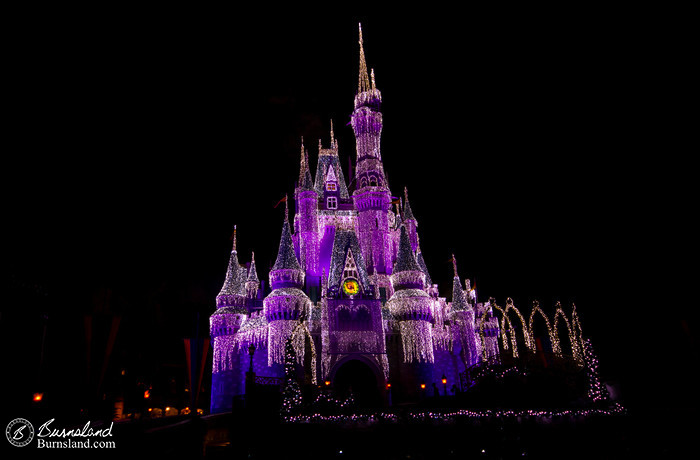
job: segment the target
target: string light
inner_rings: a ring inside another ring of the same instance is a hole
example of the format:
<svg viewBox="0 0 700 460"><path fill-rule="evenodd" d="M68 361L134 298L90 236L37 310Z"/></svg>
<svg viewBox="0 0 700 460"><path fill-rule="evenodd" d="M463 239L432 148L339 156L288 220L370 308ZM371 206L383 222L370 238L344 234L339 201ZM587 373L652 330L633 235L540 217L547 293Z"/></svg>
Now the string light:
<svg viewBox="0 0 700 460"><path fill-rule="evenodd" d="M508 419L522 421L533 419L547 421L554 419L577 419L583 417L606 416L624 415L628 412L621 404L615 403L607 408L563 409L548 410L530 409L515 410L511 409L494 409L476 410L464 409L439 411L431 410L406 411L399 414L391 412L379 411L369 414L343 414L325 415L318 413L306 415L291 415L281 418L286 423L360 423L364 425L380 423L431 422L454 423L464 419L479 420Z"/></svg>
<svg viewBox="0 0 700 460"><path fill-rule="evenodd" d="M561 349L559 345L559 341L557 335L553 331L549 320L545 314L541 309L538 301L534 301L530 316L528 325L529 335L532 339L534 336L534 322L535 314L538 312L545 322L552 347L553 352L558 355L561 354ZM555 319L556 322L556 316Z"/></svg>

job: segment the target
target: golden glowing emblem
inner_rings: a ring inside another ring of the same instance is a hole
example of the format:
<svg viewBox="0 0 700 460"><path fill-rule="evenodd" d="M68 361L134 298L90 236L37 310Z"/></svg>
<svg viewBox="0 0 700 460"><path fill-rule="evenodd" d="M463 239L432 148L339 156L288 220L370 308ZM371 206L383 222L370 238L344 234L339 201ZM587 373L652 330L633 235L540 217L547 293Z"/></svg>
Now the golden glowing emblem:
<svg viewBox="0 0 700 460"><path fill-rule="evenodd" d="M352 279L346 279L343 284L343 288L344 292L348 295L355 295L359 293L359 285L357 281Z"/></svg>

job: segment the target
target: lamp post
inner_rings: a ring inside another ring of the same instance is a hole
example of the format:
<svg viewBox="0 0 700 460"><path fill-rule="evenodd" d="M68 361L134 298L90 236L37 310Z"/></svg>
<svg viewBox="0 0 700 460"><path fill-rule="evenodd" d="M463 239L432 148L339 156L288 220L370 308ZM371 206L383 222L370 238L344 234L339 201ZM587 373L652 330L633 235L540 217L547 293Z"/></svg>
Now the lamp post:
<svg viewBox="0 0 700 460"><path fill-rule="evenodd" d="M255 350L255 346L251 343L248 348L248 352L250 357L249 372L252 373L253 371L253 358Z"/></svg>
<svg viewBox="0 0 700 460"><path fill-rule="evenodd" d="M447 396L447 391L446 387L447 381L445 374L444 373L442 377L442 381L444 388L444 395Z"/></svg>
<svg viewBox="0 0 700 460"><path fill-rule="evenodd" d="M246 408L251 408L255 404L253 400L255 397L253 393L255 392L255 374L253 368L253 358L255 350L255 346L251 343L248 348L248 352L250 357L249 369L245 376L246 381L245 384L245 402Z"/></svg>

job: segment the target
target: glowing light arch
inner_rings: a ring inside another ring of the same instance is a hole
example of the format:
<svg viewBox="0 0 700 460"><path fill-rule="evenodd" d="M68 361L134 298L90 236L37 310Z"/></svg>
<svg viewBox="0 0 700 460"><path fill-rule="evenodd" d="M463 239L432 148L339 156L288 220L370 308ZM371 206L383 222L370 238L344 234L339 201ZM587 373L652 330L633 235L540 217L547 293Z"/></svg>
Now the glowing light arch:
<svg viewBox="0 0 700 460"><path fill-rule="evenodd" d="M554 332L548 318L539 306L539 303L536 299L533 303L533 307L529 319L529 333L531 340L533 346L531 348L533 352L536 351L536 345L534 341L534 320L537 312L544 319L552 346L552 351L559 356L561 354L561 350L558 337Z"/></svg>
<svg viewBox="0 0 700 460"><path fill-rule="evenodd" d="M495 308L501 312L502 316L501 324L502 344L504 350L508 350L508 332L510 332L510 339L513 349L512 354L515 359L520 355L518 353L517 342L515 334L515 330L510 319L507 314L508 309L509 310L508 305L506 306L506 310L497 305L494 299L491 299L491 305ZM508 322L508 330L506 330L506 319ZM515 309L512 305L512 301L510 298L507 300L511 300L510 306Z"/></svg>
<svg viewBox="0 0 700 460"><path fill-rule="evenodd" d="M558 326L559 318L563 319L567 327L570 342L571 346L573 359L577 361L582 361L581 351L582 347L582 343L578 343L581 337L577 332L576 327L580 333L580 323L578 323L578 319L575 315L575 306L573 307L572 314L572 321L570 322L567 318L561 306L561 302L557 302L555 306L556 308L554 319L554 332L558 342L559 342L558 333ZM559 346L558 354L561 355L561 347ZM572 327L572 322L575 325Z"/></svg>

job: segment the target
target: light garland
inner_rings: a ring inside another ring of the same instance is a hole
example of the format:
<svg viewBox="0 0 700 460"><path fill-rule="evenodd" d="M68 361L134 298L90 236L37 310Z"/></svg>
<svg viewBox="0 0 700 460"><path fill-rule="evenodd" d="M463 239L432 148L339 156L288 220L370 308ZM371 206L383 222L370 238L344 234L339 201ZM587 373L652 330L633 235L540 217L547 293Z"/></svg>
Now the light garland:
<svg viewBox="0 0 700 460"><path fill-rule="evenodd" d="M434 359L432 335L432 325L426 321L404 320L399 323L400 331L402 340L403 350L404 362L428 362L433 363Z"/></svg>
<svg viewBox="0 0 700 460"><path fill-rule="evenodd" d="M291 338L285 342L284 365L285 374L284 378L283 397L281 409L282 414L287 415L297 410L301 405L303 401L300 387L296 377L295 362L299 360L295 353L295 349Z"/></svg>
<svg viewBox="0 0 700 460"><path fill-rule="evenodd" d="M465 409L441 411L407 411L399 414L391 412L378 412L370 414L326 415L316 413L309 415L291 415L283 417L283 422L290 423L357 423L364 424L387 423L424 422L452 423L462 420L477 420L510 419L521 421L532 419L547 421L554 419L574 419L584 417L625 415L627 411L620 403L615 403L607 408L571 409L549 410L526 409L522 410L503 409L497 410L473 410Z"/></svg>
<svg viewBox="0 0 700 460"><path fill-rule="evenodd" d="M252 345L258 348L262 346L267 346L268 336L268 322L262 312L254 312L242 325L235 337L239 352L247 352L249 346Z"/></svg>
<svg viewBox="0 0 700 460"><path fill-rule="evenodd" d="M590 340L586 339L583 344L583 349L585 366L588 382L588 390L587 395L590 400L594 402L606 401L609 397L606 387L600 382L598 367L599 363L597 357L594 352Z"/></svg>
<svg viewBox="0 0 700 460"><path fill-rule="evenodd" d="M213 347L212 374L215 374L227 371L233 370L238 366L239 356L236 337L232 335L216 336L212 339Z"/></svg>

